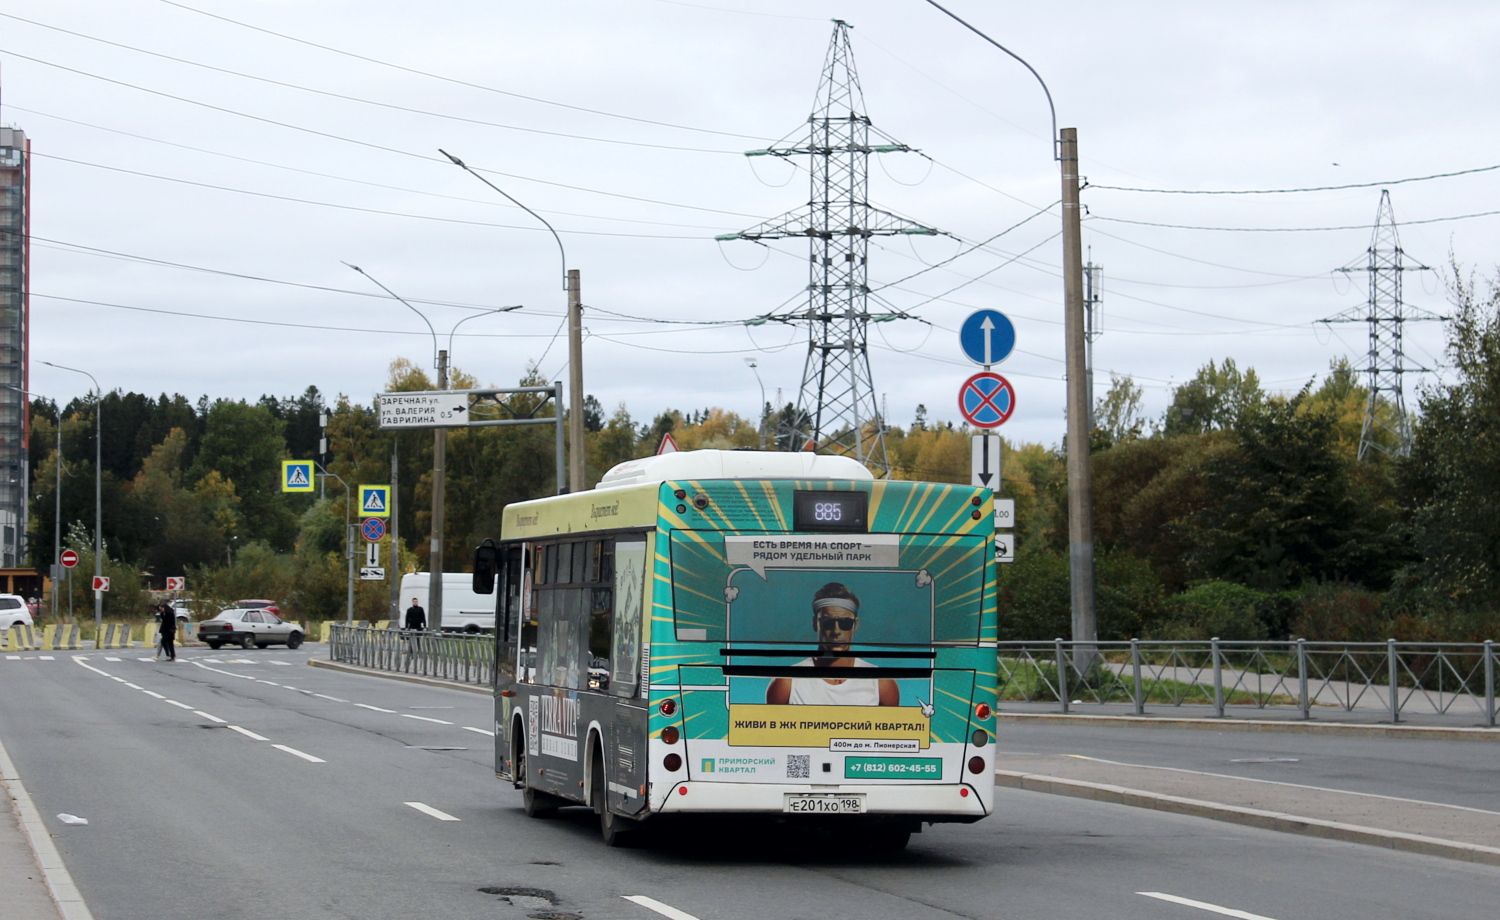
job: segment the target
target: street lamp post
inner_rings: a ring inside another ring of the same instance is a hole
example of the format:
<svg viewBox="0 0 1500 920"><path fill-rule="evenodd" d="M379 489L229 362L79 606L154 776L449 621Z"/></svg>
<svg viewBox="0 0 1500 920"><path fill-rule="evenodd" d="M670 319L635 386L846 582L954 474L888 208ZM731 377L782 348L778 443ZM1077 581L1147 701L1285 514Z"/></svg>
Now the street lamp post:
<svg viewBox="0 0 1500 920"><path fill-rule="evenodd" d="M760 450L765 450L765 430L764 425L766 416L765 389L758 372L758 360L754 357L748 356L743 359L754 374L760 389L761 400L758 412L758 432L759 446Z"/></svg>
<svg viewBox="0 0 1500 920"><path fill-rule="evenodd" d="M569 331L569 403L568 434L572 445L569 455L569 481L571 491L583 491L585 476L585 459L583 404L583 380L581 338L581 292L579 271L568 269L565 249L559 235L547 220L447 151L439 149L452 163L464 170L541 222L551 234L559 247L562 268L563 286L567 293L567 323ZM558 404L557 410L560 414L562 410Z"/></svg>
<svg viewBox="0 0 1500 920"><path fill-rule="evenodd" d="M1074 662L1082 674L1092 665L1097 630L1092 503L1092 482L1089 449L1090 395L1088 391L1086 340L1083 300L1080 191L1076 128L1058 129L1055 106L1045 82L1033 67L1019 56L933 0L925 1L1022 65L1036 78L1047 98L1051 119L1054 156L1061 169L1065 331L1068 495L1072 634L1075 644Z"/></svg>
<svg viewBox="0 0 1500 920"><path fill-rule="evenodd" d="M96 580L102 576L102 389L93 375L86 371L41 360L44 365L81 374L88 377L93 382L96 396L96 460L95 464L96 478L96 517L94 555L94 575ZM102 626L102 607L103 591L94 590L94 616L97 645L99 632Z"/></svg>
<svg viewBox="0 0 1500 920"><path fill-rule="evenodd" d="M434 431L434 460L432 482L432 502L429 571L429 629L441 629L442 611L442 577L444 562L446 428L436 427ZM463 323L475 318L520 309L520 305L507 306L471 315L460 320L450 329L448 350L438 350L438 337L432 324L420 310L358 266L345 262L348 267L365 277L392 297L405 305L425 321L433 340L435 361L438 374L438 391L446 390L448 385L448 365L454 333ZM393 580L399 568L397 564L393 569ZM398 560L400 550L392 548Z"/></svg>
<svg viewBox="0 0 1500 920"><path fill-rule="evenodd" d="M56 430L55 485L54 551L51 569L49 573L52 591L52 595L49 610L55 622L60 622L57 603L58 587L57 569L60 564L60 536L62 457L62 420L59 406ZM8 389L14 390L24 395L28 400L38 394L7 384L2 384ZM29 403L25 411L30 409Z"/></svg>

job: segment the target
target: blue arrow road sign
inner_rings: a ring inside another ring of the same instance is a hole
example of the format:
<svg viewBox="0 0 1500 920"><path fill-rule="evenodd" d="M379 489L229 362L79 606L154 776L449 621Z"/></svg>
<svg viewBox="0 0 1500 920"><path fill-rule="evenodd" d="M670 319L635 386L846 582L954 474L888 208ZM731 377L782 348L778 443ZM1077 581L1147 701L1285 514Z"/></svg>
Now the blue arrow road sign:
<svg viewBox="0 0 1500 920"><path fill-rule="evenodd" d="M1001 362L1011 353L1015 344L1015 330L1010 320L1002 313L992 310L977 310L965 320L960 330L960 344L966 356L977 364L988 366Z"/></svg>

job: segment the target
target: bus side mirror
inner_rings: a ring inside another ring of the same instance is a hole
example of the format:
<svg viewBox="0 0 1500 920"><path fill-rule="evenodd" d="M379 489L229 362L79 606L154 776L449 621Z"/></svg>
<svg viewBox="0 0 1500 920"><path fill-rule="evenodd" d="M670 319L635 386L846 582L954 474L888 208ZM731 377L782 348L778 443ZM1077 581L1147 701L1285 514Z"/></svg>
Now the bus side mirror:
<svg viewBox="0 0 1500 920"><path fill-rule="evenodd" d="M487 538L475 551L472 580L472 590L477 594L486 595L493 594L498 570L499 551L492 540Z"/></svg>

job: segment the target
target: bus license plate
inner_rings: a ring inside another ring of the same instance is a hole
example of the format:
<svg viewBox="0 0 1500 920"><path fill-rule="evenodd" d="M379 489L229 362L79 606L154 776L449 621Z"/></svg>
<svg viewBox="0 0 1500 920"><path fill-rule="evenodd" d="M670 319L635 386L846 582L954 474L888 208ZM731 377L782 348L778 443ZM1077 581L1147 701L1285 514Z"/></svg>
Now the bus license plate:
<svg viewBox="0 0 1500 920"><path fill-rule="evenodd" d="M826 794L785 794L784 812L791 813L832 814L863 814L865 810L865 796L857 794L846 795Z"/></svg>

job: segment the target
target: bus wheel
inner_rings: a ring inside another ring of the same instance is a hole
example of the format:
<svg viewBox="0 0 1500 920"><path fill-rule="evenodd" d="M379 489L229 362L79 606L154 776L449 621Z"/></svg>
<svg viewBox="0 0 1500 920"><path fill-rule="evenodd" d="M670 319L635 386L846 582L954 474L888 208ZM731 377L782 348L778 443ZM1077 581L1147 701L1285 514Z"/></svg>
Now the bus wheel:
<svg viewBox="0 0 1500 920"><path fill-rule="evenodd" d="M555 817L557 809L557 800L551 795L534 789L529 785L527 763L524 745L518 750L515 760L515 774L520 780L522 786L524 812L528 817L541 819Z"/></svg>
<svg viewBox="0 0 1500 920"><path fill-rule="evenodd" d="M625 847L630 845L635 836L633 828L634 822L613 813L608 806L604 762L596 747L593 757L591 798L594 804L594 810L599 814L601 835L606 847Z"/></svg>

